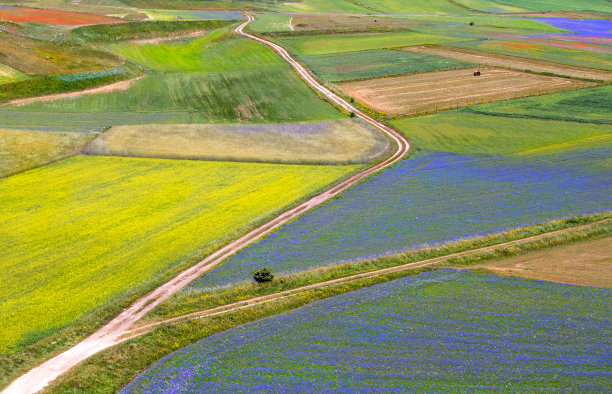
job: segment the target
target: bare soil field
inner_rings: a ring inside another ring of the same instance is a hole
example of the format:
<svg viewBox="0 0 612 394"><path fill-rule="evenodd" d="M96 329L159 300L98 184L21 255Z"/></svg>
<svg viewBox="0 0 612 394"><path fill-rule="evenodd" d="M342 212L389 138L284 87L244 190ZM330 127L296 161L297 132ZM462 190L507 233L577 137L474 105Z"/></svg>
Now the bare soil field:
<svg viewBox="0 0 612 394"><path fill-rule="evenodd" d="M612 287L612 236L596 239L546 250L539 251L502 260L491 261L471 268L484 268L497 274L583 285L602 286Z"/></svg>
<svg viewBox="0 0 612 394"><path fill-rule="evenodd" d="M444 46L415 46L403 48L403 50L440 56L455 60L497 67L501 67L543 73L548 73L576 78L606 81L612 80L612 72L601 70L572 66L556 63L505 55L460 48Z"/></svg>
<svg viewBox="0 0 612 394"><path fill-rule="evenodd" d="M342 90L366 105L380 112L396 115L411 115L434 112L445 109L462 107L474 104L581 88L596 85L593 83L563 78L546 76L490 67L477 68L481 76L474 76L475 68L451 70L388 78L382 78L338 84Z"/></svg>

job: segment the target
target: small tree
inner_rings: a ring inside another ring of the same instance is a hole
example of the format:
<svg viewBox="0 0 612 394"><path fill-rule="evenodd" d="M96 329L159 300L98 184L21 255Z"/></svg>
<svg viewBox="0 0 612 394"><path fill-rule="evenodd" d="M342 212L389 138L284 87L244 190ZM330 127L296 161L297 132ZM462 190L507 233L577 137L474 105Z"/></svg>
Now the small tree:
<svg viewBox="0 0 612 394"><path fill-rule="evenodd" d="M262 283L269 282L273 280L274 276L270 270L266 267L264 267L254 273L253 278L257 283Z"/></svg>

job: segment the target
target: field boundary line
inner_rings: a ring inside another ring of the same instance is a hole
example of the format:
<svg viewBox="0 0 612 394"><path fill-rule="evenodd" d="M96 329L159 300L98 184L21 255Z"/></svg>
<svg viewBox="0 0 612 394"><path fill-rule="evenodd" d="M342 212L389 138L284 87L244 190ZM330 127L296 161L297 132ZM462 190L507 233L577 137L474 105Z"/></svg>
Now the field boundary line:
<svg viewBox="0 0 612 394"><path fill-rule="evenodd" d="M351 176L317 195L279 215L235 240L218 249L199 262L186 269L148 294L142 297L105 325L74 346L51 358L12 381L1 393L5 394L22 394L39 392L58 377L91 356L120 342L123 335L138 321L145 315L172 295L229 257L306 212L329 201L344 191L377 172L399 161L409 152L410 146L404 136L389 126L367 115L322 85L281 46L253 35L244 32L243 29L256 19L251 15L247 15L247 20L235 29L236 33L261 43L270 48L284 60L314 89L318 91L334 104L375 127L394 142L397 150L382 161Z"/></svg>
<svg viewBox="0 0 612 394"><path fill-rule="evenodd" d="M126 80L116 82L109 84L83 90L71 92L60 93L48 95L17 99L0 104L0 106L14 105L21 106L36 102L54 101L59 99L70 98L74 98L86 95L116 91L126 90L132 86L132 84L144 77L146 73L145 74Z"/></svg>
<svg viewBox="0 0 612 394"><path fill-rule="evenodd" d="M528 237L460 252L453 253L437 257L356 274L308 285L271 294L256 297L208 309L170 318L136 327L127 332L121 341L125 341L148 333L159 327L178 324L234 311L261 304L286 298L310 290L324 288L352 282L357 280L373 278L389 274L398 273L409 270L433 265L453 259L475 255L485 252L497 250L501 248L510 247L589 228L602 223L611 222L612 218L608 218L582 225L553 231Z"/></svg>

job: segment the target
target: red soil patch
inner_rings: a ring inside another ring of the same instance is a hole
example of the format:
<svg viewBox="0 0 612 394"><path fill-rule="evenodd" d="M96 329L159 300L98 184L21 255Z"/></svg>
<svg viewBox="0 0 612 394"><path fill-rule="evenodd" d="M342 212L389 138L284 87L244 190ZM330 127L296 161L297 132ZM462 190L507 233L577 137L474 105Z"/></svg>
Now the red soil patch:
<svg viewBox="0 0 612 394"><path fill-rule="evenodd" d="M0 8L0 20L14 22L26 22L50 24L69 25L84 25L93 24L114 23L121 22L121 20L104 16L74 12L51 10L45 10L29 8L16 7L14 8Z"/></svg>

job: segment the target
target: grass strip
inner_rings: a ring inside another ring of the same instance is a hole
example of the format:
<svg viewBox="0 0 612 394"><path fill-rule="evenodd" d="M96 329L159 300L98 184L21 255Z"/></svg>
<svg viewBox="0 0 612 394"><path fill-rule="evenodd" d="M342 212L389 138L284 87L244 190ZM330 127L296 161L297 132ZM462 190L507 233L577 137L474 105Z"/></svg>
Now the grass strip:
<svg viewBox="0 0 612 394"><path fill-rule="evenodd" d="M44 392L64 393L83 392L93 393L115 391L122 387L152 363L171 352L216 333L250 322L297 308L312 302L379 283L435 269L449 266L477 264L487 259L500 258L587 239L612 232L612 224L609 220L600 222L611 217L612 212L592 215L552 222L541 225L476 239L453 243L445 246L353 264L347 264L344 269L350 266L354 269L375 267L378 262L382 265L394 262L403 264L413 261L420 253L433 255L446 251L477 247L497 239L517 239L592 223L592 226L541 238L511 247L506 247L449 260L439 264L357 280L335 286L309 290L271 302L222 314L190 321L179 325L165 326L112 348L92 357L50 385ZM335 268L314 270L308 275L301 274L282 277L267 285L246 285L226 292L246 296L248 292L262 294L277 292L294 284L315 279L334 278ZM207 304L215 304L209 300Z"/></svg>

